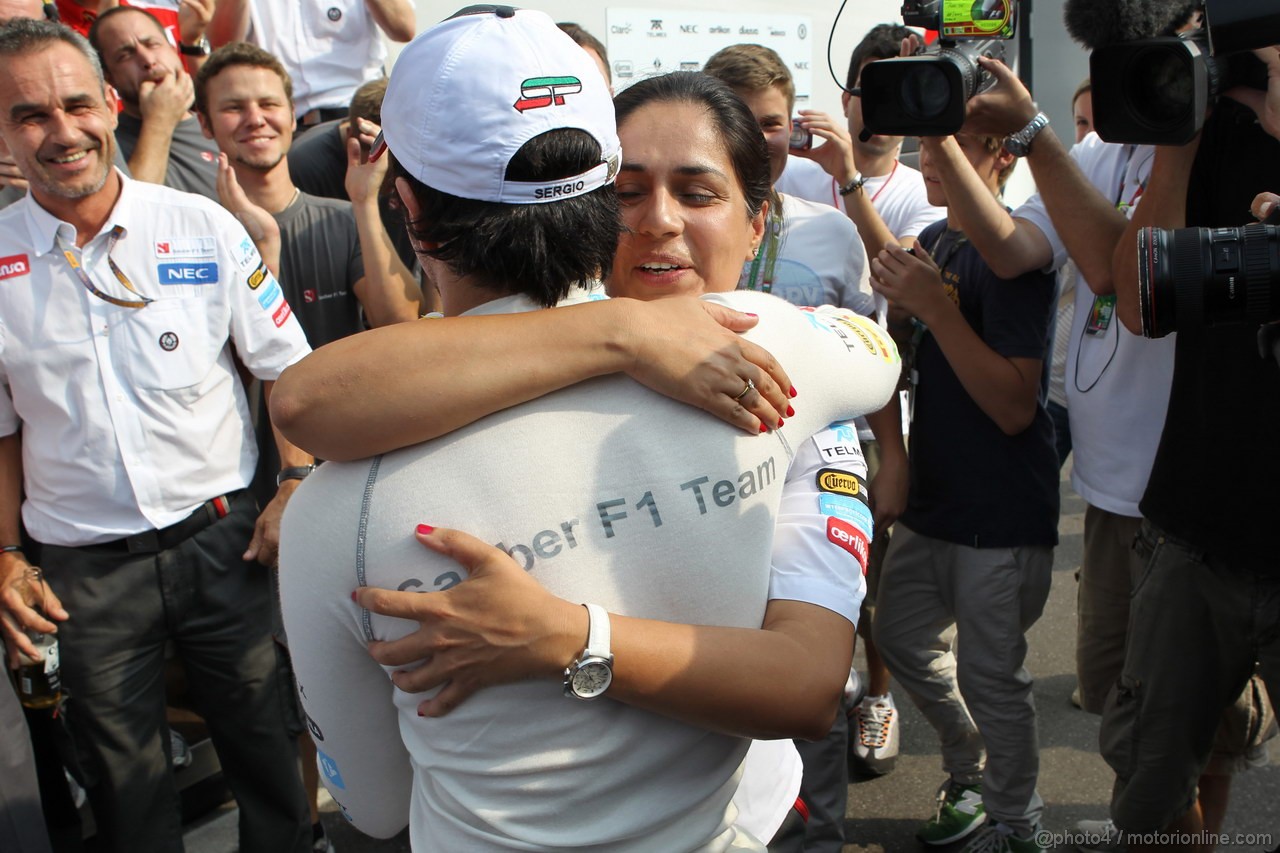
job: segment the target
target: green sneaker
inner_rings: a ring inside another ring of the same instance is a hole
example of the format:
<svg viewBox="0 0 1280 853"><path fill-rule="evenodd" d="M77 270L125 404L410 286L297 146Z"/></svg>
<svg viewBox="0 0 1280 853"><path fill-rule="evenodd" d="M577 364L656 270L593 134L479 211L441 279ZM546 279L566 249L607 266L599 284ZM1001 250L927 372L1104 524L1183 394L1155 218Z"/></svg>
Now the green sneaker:
<svg viewBox="0 0 1280 853"><path fill-rule="evenodd" d="M1030 838L1023 839L1016 836L1011 828L994 821L984 826L969 842L960 853L1044 853L1045 849L1040 840L1043 834L1036 826Z"/></svg>
<svg viewBox="0 0 1280 853"><path fill-rule="evenodd" d="M936 815L924 824L917 833L917 838L925 844L937 846L949 844L967 836L983 824L986 818L981 795L981 784L962 785L950 779L939 789Z"/></svg>

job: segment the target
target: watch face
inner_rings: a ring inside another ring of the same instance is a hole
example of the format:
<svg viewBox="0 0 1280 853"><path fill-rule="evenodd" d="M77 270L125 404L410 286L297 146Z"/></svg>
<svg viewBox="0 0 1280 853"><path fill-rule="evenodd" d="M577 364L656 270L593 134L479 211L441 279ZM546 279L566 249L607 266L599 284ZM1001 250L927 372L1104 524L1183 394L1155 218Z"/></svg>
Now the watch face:
<svg viewBox="0 0 1280 853"><path fill-rule="evenodd" d="M612 679L612 670L606 661L598 659L591 659L582 663L573 675L571 683L573 692L578 696L584 698L593 698L603 694L610 684Z"/></svg>

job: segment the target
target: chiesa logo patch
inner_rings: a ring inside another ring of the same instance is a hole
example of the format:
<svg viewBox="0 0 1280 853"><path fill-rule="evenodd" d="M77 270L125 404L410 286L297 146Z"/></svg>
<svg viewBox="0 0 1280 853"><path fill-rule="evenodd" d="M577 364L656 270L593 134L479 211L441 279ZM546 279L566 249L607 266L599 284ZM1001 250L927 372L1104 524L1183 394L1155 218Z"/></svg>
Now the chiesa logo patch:
<svg viewBox="0 0 1280 853"><path fill-rule="evenodd" d="M179 344L179 339L175 332L168 331L162 334L158 340L161 349L167 352L172 352L178 348Z"/></svg>
<svg viewBox="0 0 1280 853"><path fill-rule="evenodd" d="M29 274L30 272L29 260L27 255L23 254L0 258L0 280L6 279Z"/></svg>

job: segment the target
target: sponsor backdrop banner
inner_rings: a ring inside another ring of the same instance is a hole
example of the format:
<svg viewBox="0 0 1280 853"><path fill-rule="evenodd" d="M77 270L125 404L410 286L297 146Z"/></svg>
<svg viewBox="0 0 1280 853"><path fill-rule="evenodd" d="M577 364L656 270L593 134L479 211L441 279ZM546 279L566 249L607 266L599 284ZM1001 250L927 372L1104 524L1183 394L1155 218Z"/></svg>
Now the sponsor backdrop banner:
<svg viewBox="0 0 1280 853"><path fill-rule="evenodd" d="M610 8L606 9L607 29L604 38L611 62L614 88L619 91L639 79L673 71L699 71L707 59L721 48L738 43L758 43L774 49L788 65L795 81L798 108L809 104L812 93L812 64L815 57L823 55L825 42L815 50L812 20L809 16L701 10L650 9L636 7Z"/></svg>

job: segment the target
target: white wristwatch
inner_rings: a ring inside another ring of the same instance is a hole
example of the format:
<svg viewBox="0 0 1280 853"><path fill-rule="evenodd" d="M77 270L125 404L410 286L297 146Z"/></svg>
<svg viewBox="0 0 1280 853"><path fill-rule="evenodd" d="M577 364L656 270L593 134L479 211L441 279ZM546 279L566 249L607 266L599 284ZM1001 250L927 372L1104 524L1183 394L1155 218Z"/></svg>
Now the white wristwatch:
<svg viewBox="0 0 1280 853"><path fill-rule="evenodd" d="M564 695L583 700L597 699L604 694L611 684L613 659L610 649L611 637L609 615L602 607L594 604L585 604L588 613L589 627L587 645L581 656L564 670Z"/></svg>

